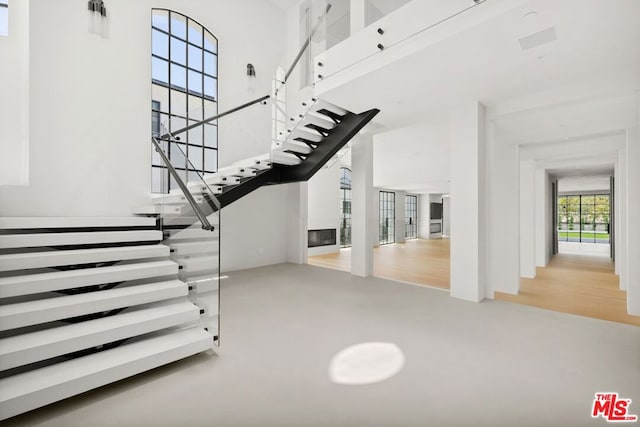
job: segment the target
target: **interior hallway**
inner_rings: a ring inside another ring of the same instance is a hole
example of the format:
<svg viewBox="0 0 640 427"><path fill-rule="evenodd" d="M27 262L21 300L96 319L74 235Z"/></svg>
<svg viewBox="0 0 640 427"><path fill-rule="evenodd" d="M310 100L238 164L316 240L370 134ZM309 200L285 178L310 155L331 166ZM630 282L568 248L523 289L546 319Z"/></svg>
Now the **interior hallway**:
<svg viewBox="0 0 640 427"><path fill-rule="evenodd" d="M445 289L450 289L450 272L449 265L450 239L412 239L402 243L383 245L374 248L374 276L391 280ZM351 267L351 250L347 248L335 253L308 257L308 264L349 272Z"/></svg>
<svg viewBox="0 0 640 427"><path fill-rule="evenodd" d="M620 290L618 277L614 272L614 263L608 258L597 256L589 256L560 254L553 257L546 268L537 268L536 279L521 278L519 295L514 295L496 292L494 296L496 300L513 302L557 311L633 325L640 326L640 316L632 316L627 314L626 305L626 292Z"/></svg>

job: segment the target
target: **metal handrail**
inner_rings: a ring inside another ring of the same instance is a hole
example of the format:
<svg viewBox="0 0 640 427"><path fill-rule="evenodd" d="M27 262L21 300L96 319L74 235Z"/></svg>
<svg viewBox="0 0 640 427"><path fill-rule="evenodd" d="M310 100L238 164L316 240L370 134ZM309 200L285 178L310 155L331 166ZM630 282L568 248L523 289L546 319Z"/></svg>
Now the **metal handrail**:
<svg viewBox="0 0 640 427"><path fill-rule="evenodd" d="M195 128L211 122L225 116L244 109L255 104L265 101L272 97L269 95L265 95L221 113L171 132L171 134L167 133L157 138L163 140L183 133ZM317 23L308 36L293 61L284 77L283 81L279 82L283 85L275 90L275 95L277 95L279 90L285 86L289 77L297 65L305 51L309 47L311 40L319 28L321 23L327 16L332 6L331 4L327 4L324 14L319 18Z"/></svg>
<svg viewBox="0 0 640 427"><path fill-rule="evenodd" d="M316 25L309 34L298 53L293 62L289 68L282 82L284 87L289 77L295 68L305 51L308 47L313 37L319 28L323 20L327 17L328 13L333 6L328 2L323 16L319 17Z"/></svg>
<svg viewBox="0 0 640 427"><path fill-rule="evenodd" d="M182 133L218 119L225 116L241 110L248 107L260 102L264 102L272 96L266 95L261 97L260 97L241 105L203 120L179 129L170 133L166 133L157 138L161 140L165 140L171 136L175 136Z"/></svg>
<svg viewBox="0 0 640 427"><path fill-rule="evenodd" d="M198 205L190 191L173 166L161 147L158 139L152 136L151 140L156 150L180 188L202 225L202 229L212 231L215 229L210 223L207 218Z"/></svg>

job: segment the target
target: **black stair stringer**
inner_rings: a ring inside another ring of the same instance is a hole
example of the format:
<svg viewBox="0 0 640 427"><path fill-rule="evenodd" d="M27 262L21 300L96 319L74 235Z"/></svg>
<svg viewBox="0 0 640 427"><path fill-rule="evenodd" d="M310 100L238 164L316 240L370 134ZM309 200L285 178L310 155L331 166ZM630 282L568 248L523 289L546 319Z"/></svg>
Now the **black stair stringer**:
<svg viewBox="0 0 640 427"><path fill-rule="evenodd" d="M224 190L222 194L216 196L222 208L263 186L296 182L307 181L318 171L368 123L380 112L377 108L359 114L347 113L342 117L340 122L317 146L299 165L291 166L274 164L272 168L261 173L255 177L246 180L237 185ZM209 202L209 212L216 211Z"/></svg>
<svg viewBox="0 0 640 427"><path fill-rule="evenodd" d="M304 181L308 180L319 170L367 124L381 111L377 109L373 109L359 114L349 113L345 114L341 119L340 123L328 134L306 158L303 162L294 166L288 166L274 165L274 169L280 169L279 184Z"/></svg>

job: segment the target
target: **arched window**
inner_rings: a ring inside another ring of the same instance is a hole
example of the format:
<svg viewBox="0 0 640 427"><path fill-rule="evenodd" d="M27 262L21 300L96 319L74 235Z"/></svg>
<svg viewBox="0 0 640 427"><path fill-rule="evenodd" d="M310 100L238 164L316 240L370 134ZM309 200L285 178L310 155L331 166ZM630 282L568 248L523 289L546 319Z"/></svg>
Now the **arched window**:
<svg viewBox="0 0 640 427"><path fill-rule="evenodd" d="M152 9L152 135L158 135L162 125L173 131L217 114L218 64L217 40L213 34L193 19L179 13L164 9ZM206 124L180 135L180 142L170 144L167 151L172 164L182 175L184 181L198 180L198 173L211 173L217 170L218 151L217 124ZM167 192L176 187L161 159L154 153L152 157L152 192Z"/></svg>
<svg viewBox="0 0 640 427"><path fill-rule="evenodd" d="M340 208L340 243L341 247L351 247L351 170L343 166L340 170L340 197L341 201Z"/></svg>

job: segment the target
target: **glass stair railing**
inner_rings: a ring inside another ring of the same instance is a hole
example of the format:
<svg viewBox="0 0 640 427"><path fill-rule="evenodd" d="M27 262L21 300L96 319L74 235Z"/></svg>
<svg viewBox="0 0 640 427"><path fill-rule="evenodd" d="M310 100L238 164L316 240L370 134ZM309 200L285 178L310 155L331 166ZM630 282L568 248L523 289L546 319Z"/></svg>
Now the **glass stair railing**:
<svg viewBox="0 0 640 427"><path fill-rule="evenodd" d="M213 336L217 345L220 341L219 312L220 248L220 204L216 197L221 191L221 186L207 183L201 173L197 172L202 166L190 160L186 155L178 139L170 133L170 123L161 123L162 140L155 137L152 141L157 155L161 157L172 180L163 180L164 185L172 185L173 189L162 188L164 194L157 194L152 197L153 206L145 212L137 212L156 214L159 218L159 226L163 234L163 244L170 248L170 259L178 264L178 278L187 284L189 292L188 299L200 309L199 325Z"/></svg>

